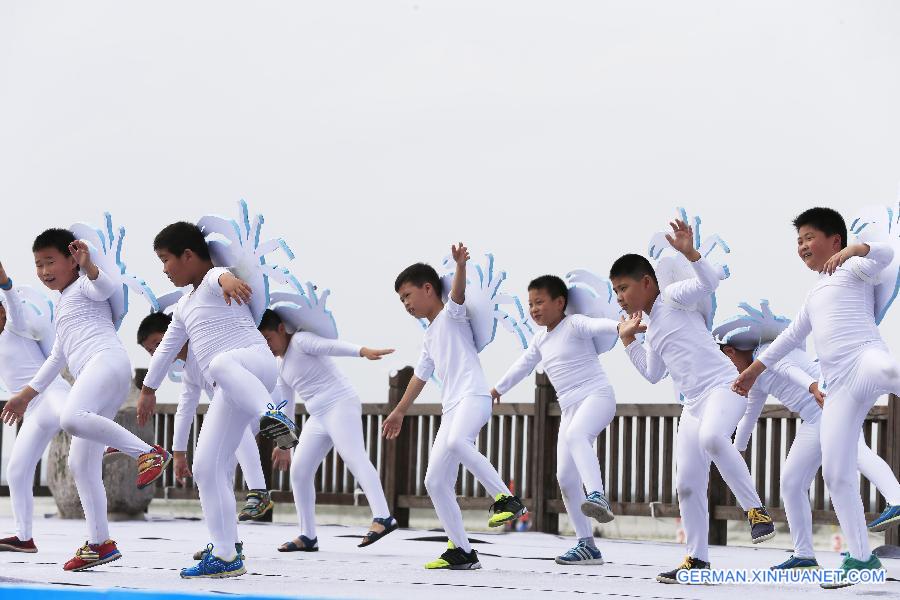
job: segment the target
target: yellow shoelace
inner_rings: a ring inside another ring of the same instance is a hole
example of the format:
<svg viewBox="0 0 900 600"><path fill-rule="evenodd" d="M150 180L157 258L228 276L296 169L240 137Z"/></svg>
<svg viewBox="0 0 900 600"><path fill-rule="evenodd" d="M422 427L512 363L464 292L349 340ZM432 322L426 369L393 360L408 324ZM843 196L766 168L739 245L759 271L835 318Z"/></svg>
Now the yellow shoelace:
<svg viewBox="0 0 900 600"><path fill-rule="evenodd" d="M772 521L770 516L755 508L753 508L748 511L748 517L750 521L751 525L763 523L771 523Z"/></svg>

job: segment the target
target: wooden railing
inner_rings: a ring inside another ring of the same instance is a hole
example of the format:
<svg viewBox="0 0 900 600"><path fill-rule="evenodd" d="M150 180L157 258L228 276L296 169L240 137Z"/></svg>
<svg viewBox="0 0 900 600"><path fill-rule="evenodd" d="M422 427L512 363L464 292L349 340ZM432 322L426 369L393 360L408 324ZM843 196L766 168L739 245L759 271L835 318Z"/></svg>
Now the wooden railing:
<svg viewBox="0 0 900 600"><path fill-rule="evenodd" d="M674 468L676 434L682 407L674 404L618 404L615 420L598 438L597 453L614 513L618 515L679 517ZM544 374L536 375L535 402L498 404L476 443L530 510L531 528L545 532L558 533L558 516L566 512L556 480L556 445L560 413L553 388ZM413 372L409 366L390 377L387 404L363 404L362 425L369 456L381 476L388 502L402 526L408 526L410 508L432 508L423 483L430 449L441 420L440 404L417 404L410 409L398 440L387 442L380 434L382 421L399 400ZM776 521L786 521L779 488L781 467L796 433L799 416L779 406L765 406L745 456L763 501ZM864 425L865 442L887 461L895 473L900 473L900 399L892 396L887 404L873 407ZM316 474L317 503L333 505L366 504L365 497L357 488L355 479L334 451L329 453ZM710 481L710 543L726 544L726 521L746 518L713 466ZM464 469L456 487L462 509L487 509L491 502L484 488ZM261 440L261 457L268 484L276 501L292 502L289 477L271 467L271 444ZM813 483L811 502L815 523L837 523L820 472ZM198 498L193 481L182 487L175 483L171 467L156 484L157 498ZM160 405L154 423L155 441L171 448L175 405ZM885 508L884 499L861 477L861 493L868 518L873 518ZM201 405L190 436L193 443L204 419L207 405ZM900 545L897 527L885 532L886 544ZM301 404L294 418L302 430L308 416ZM50 494L36 476L36 495ZM243 482L238 474L235 483L236 495L242 496ZM6 486L0 486L0 495L9 494Z"/></svg>

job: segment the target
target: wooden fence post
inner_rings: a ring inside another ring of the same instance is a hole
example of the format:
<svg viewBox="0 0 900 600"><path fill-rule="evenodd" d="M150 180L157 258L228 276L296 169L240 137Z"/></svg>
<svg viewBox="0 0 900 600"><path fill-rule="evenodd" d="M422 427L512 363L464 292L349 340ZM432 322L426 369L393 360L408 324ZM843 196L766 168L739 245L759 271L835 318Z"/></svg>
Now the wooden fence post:
<svg viewBox="0 0 900 600"><path fill-rule="evenodd" d="M384 490L390 508L400 527L409 528L409 508L399 508L399 497L407 492L409 488L407 463L410 453L410 443L409 426L404 426L396 440L384 440ZM390 411L397 406L413 375L414 369L408 366L391 375L389 379L389 390L388 403Z"/></svg>
<svg viewBox="0 0 900 600"><path fill-rule="evenodd" d="M558 429L548 425L549 405L556 400L556 392L545 373L537 373L536 378L534 416L528 455L530 463L531 484L534 505L531 509L533 517L533 529L545 533L559 533L559 514L548 512L547 501L554 496L557 485L556 476L556 450Z"/></svg>
<svg viewBox="0 0 900 600"><path fill-rule="evenodd" d="M708 498L709 527L708 532L708 543L711 545L727 545L727 519L716 519L715 514L717 507L726 505L728 492L728 488L714 462L710 464L710 474Z"/></svg>
<svg viewBox="0 0 900 600"><path fill-rule="evenodd" d="M888 400L888 414L886 431L887 445L887 454L884 458L895 474L900 473L900 397L891 394ZM885 545L892 546L900 546L900 530L896 527L892 527L885 531L884 538Z"/></svg>

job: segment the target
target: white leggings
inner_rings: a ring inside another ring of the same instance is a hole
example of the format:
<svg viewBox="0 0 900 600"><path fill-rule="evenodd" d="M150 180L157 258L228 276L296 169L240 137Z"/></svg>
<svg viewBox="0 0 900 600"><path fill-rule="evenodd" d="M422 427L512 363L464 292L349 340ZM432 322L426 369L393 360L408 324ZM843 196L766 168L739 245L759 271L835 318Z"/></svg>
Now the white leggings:
<svg viewBox="0 0 900 600"><path fill-rule="evenodd" d="M848 367L844 380L827 387L825 403L821 420L822 460L823 478L828 489L851 556L859 560L867 560L871 555L865 518L859 487L858 474L858 436L869 411L882 393L900 393L900 365L891 356L884 346L874 345L861 352L856 362Z"/></svg>
<svg viewBox="0 0 900 600"><path fill-rule="evenodd" d="M594 445L597 437L610 423L615 416L615 396L612 388L608 386L590 393L585 398L562 410L557 446L557 476L569 520L572 524L579 539L592 537L593 533L590 519L582 513L580 506L585 498L585 488L589 493L595 491L605 493L603 478Z"/></svg>
<svg viewBox="0 0 900 600"><path fill-rule="evenodd" d="M68 462L83 508L88 529L88 542L98 544L110 539L107 515L107 500L102 478L102 460L106 446L113 447L133 457L151 451L151 446L113 420L118 410L127 398L129 387L132 383L131 364L124 350L116 348L103 351L92 357L77 376L60 416L60 426L73 436L71 441Z"/></svg>
<svg viewBox="0 0 900 600"><path fill-rule="evenodd" d="M461 464L481 483L492 497L498 494L512 494L488 459L476 449L475 444L478 434L491 417L492 401L489 396L466 397L451 410L443 414L441 423L431 450L424 483L438 517L450 540L458 547L467 552L472 551L463 523L462 514L456 499L455 486Z"/></svg>
<svg viewBox="0 0 900 600"><path fill-rule="evenodd" d="M249 490L263 490L267 488L264 474L262 468L259 448L256 437L259 427L258 420L254 419L245 430L235 454L236 461L240 466L245 484ZM232 477L234 474L234 469L232 469Z"/></svg>
<svg viewBox="0 0 900 600"><path fill-rule="evenodd" d="M809 489L822 461L820 430L820 420L813 422L805 422L801 423L784 464L781 480L781 493L794 547L794 555L798 557L815 558L812 537L812 516L809 498ZM890 505L900 505L900 484L889 465L865 444L862 434L860 432L858 444L858 469L885 497Z"/></svg>
<svg viewBox="0 0 900 600"><path fill-rule="evenodd" d="M29 404L23 423L16 437L8 464L7 476L12 507L15 519L17 537L21 540L26 541L32 539L33 503L33 490L35 471L37 465L54 436L60 431L59 416L70 389L70 385L59 377Z"/></svg>
<svg viewBox="0 0 900 600"><path fill-rule="evenodd" d="M744 511L762 506L746 464L737 449L733 446L731 437L746 409L746 400L725 386L710 391L706 398L684 408L680 419L677 436L676 465L676 483L679 506L686 537L689 556L708 562L708 488L710 461L714 462L722 477L733 493Z"/></svg>
<svg viewBox="0 0 900 600"><path fill-rule="evenodd" d="M302 429L297 447L294 453L291 470L291 482L301 534L312 539L316 538L315 507L315 489L314 480L317 469L333 446L358 482L364 493L372 511L373 518L387 518L390 513L378 473L370 461L365 447L362 430L361 406L358 400L346 400L337 404L322 415L311 416Z"/></svg>
<svg viewBox="0 0 900 600"><path fill-rule="evenodd" d="M276 361L266 346L255 346L224 352L212 360L209 372L217 387L198 440L193 467L193 475L198 487L202 509L216 557L231 559L235 554L234 545L239 542L235 510L234 481L234 464L237 451L251 423L264 411L277 377Z"/></svg>

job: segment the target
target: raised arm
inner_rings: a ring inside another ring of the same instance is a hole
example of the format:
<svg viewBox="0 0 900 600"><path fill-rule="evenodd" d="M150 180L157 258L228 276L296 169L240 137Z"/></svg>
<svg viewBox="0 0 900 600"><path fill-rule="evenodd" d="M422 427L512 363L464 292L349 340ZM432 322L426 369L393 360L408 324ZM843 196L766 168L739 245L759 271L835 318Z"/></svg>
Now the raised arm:
<svg viewBox="0 0 900 600"><path fill-rule="evenodd" d="M451 254L456 266L449 297L456 304L463 305L465 301L466 277L466 264L470 257L467 247L461 242L457 245L451 246Z"/></svg>
<svg viewBox="0 0 900 600"><path fill-rule="evenodd" d="M838 267L846 262L849 269L858 277L864 281L873 283L879 272L891 264L894 257L894 249L890 244L874 242L851 244L832 256L824 265L823 272L830 275L834 273ZM851 261L854 256L858 258Z"/></svg>
<svg viewBox="0 0 900 600"><path fill-rule="evenodd" d="M11 331L17 330L23 333L30 333L23 330L27 323L21 300L13 287L13 280L9 277L0 263L0 291L3 297L3 306L6 312L7 322L7 326L12 325Z"/></svg>
<svg viewBox="0 0 900 600"><path fill-rule="evenodd" d="M607 318L601 317L594 318L583 315L570 315L572 325L572 329L580 338L590 339L602 335L618 335L619 321Z"/></svg>

